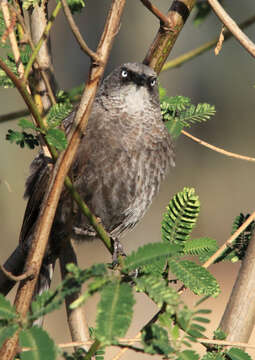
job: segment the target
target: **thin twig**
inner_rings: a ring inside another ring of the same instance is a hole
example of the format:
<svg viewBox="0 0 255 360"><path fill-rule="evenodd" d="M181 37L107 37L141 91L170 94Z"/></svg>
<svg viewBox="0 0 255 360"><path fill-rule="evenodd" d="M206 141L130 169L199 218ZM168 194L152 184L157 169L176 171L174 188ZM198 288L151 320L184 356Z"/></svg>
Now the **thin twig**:
<svg viewBox="0 0 255 360"><path fill-rule="evenodd" d="M24 273L20 275L14 275L10 272L5 269L4 266L0 265L0 270L4 273L6 277L13 281L18 282L29 278L34 275L34 270L32 269L31 268Z"/></svg>
<svg viewBox="0 0 255 360"><path fill-rule="evenodd" d="M73 33L80 47L95 63L100 64L100 56L98 56L98 54L90 49L84 40L74 20L71 12L66 0L61 0L61 1L66 18Z"/></svg>
<svg viewBox="0 0 255 360"><path fill-rule="evenodd" d="M207 42L202 45L175 58L165 63L162 69L162 71L169 70L180 66L198 56L206 52L212 48L216 45L218 41L218 37L216 37L216 38L212 40ZM247 28L249 26L255 23L255 15L254 15L249 18L243 22L238 25L241 29ZM229 30L228 30L224 29L224 41L226 41L234 36L233 35Z"/></svg>
<svg viewBox="0 0 255 360"><path fill-rule="evenodd" d="M146 8L148 8L160 21L168 30L171 29L171 23L169 18L165 15L154 5L148 0L140 0Z"/></svg>
<svg viewBox="0 0 255 360"><path fill-rule="evenodd" d="M240 28L236 23L228 14L224 9L219 3L217 0L208 0L209 4L210 4L214 11L221 21L229 30L245 49L254 57L255 57L255 45L249 38Z"/></svg>
<svg viewBox="0 0 255 360"><path fill-rule="evenodd" d="M182 129L182 134L190 138L196 142L212 150L222 154L226 156L234 158L251 162L255 162L255 158L231 152L228 151L215 146L200 139L183 130Z"/></svg>
<svg viewBox="0 0 255 360"><path fill-rule="evenodd" d="M24 67L22 62L21 61L20 53L19 50L15 34L13 28L10 28L8 32L11 46L15 61L19 75L22 77L24 73ZM7 30L10 26L11 24L11 18L8 6L8 1L6 0L2 0L1 4L2 10L3 15Z"/></svg>
<svg viewBox="0 0 255 360"><path fill-rule="evenodd" d="M27 29L24 21L23 18L17 9L11 4L9 4L10 7L15 13L24 33L24 36L27 40L33 52L34 50L35 52L35 47L33 41L29 32ZM56 101L54 93L50 84L49 78L48 77L46 73L42 67L40 63L40 58L39 60L38 55L35 60L38 65L38 67L46 87L52 104L56 104ZM1 122L1 118L0 116L0 120Z"/></svg>
<svg viewBox="0 0 255 360"><path fill-rule="evenodd" d="M219 256L221 256L223 252L231 246L231 245L235 240L251 223L251 222L255 220L255 211L254 211L243 224L239 227L235 233L231 235L229 239L209 258L202 266L205 268L207 268L215 262Z"/></svg>

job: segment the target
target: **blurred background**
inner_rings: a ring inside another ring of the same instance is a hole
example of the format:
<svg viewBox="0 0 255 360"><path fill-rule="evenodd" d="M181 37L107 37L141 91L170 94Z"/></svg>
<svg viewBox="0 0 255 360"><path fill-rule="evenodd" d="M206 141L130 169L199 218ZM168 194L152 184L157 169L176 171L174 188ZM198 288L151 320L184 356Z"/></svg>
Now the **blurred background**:
<svg viewBox="0 0 255 360"><path fill-rule="evenodd" d="M255 170L254 163L228 158L201 146L182 135L176 143L176 168L172 170L161 189L161 191L143 220L123 241L127 253L148 242L159 241L162 214L173 195L185 186L194 187L201 200L201 213L193 237L210 236L222 243L230 236L233 219L241 212L247 213L254 211L254 180ZM234 38L223 44L223 48L217 58L212 50L176 69L162 73L160 77L161 84L167 89L168 95L182 95L190 97L193 103L206 102L216 105L216 116L205 124L193 126L190 132L208 142L231 151L255 157L254 143L255 129L254 109L255 85L254 61ZM29 165L35 153L4 141L8 128L17 129L16 121L0 123L0 150L2 154L0 165L0 214L1 241L0 264L4 261L17 244L19 232L26 203L23 199L24 183L29 173ZM114 44L106 71L108 73L119 64L129 61L142 61L158 29L159 23L139 1L132 0L127 2L120 30ZM62 13L57 19L52 30L52 50L56 75L60 88L67 90L84 82L88 73L89 61L76 43ZM188 20L175 45L170 57L172 59L218 36L221 30L221 24L213 13L206 22L197 27L192 23L193 14ZM103 27L106 13L111 0L87 0L85 10L74 17L90 48L95 49ZM220 284L222 292L218 297L207 302L202 306L214 309L211 320L208 336L212 336L212 331L217 327L228 299L239 268L239 264L228 264L213 265L210 269ZM84 268L95 262L110 261L110 257L99 241L79 245L79 256L80 266ZM65 319L64 308L46 319L46 328L55 341L62 343L70 339ZM150 319L156 310L154 305L143 296L139 295L135 307L136 314L128 336L134 336L145 322ZM0 88L1 115L26 108L17 90ZM225 0L224 7L238 23L255 13L255 4L251 1L236 2ZM94 298L87 302L88 323L93 326L95 319L94 311L96 303ZM171 0L159 0L156 5L164 12L168 10ZM190 306L198 299L189 292L185 292L184 299ZM141 359L147 357L127 352L122 359ZM244 31L254 40L255 24ZM60 279L58 272L54 278L53 287ZM250 356L255 355L254 351L249 350ZM202 353L203 347L196 348ZM106 358L112 358L109 353Z"/></svg>

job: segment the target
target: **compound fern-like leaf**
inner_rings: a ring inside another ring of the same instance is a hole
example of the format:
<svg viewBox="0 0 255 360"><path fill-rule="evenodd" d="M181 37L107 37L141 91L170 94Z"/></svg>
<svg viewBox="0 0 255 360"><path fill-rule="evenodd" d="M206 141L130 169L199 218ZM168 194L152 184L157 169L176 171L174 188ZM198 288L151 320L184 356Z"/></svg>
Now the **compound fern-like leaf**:
<svg viewBox="0 0 255 360"><path fill-rule="evenodd" d="M163 216L162 227L162 235L163 241L173 243L182 243L188 240L190 236L192 230L196 223L197 218L199 214L200 208L200 204L199 199L195 192L193 188L185 188L181 192L177 193L168 205L167 210Z"/></svg>

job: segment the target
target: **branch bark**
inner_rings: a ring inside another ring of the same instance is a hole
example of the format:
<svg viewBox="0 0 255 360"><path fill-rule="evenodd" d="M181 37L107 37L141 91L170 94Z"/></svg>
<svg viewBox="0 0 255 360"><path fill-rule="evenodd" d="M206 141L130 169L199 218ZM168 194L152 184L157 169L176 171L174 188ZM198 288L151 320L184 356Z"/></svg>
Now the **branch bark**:
<svg viewBox="0 0 255 360"><path fill-rule="evenodd" d="M227 335L227 341L234 342L240 342L244 343L248 341L254 326L255 320L255 303L254 299L255 279L255 232L254 232L247 249L246 254L239 271L237 279L231 293L230 298L219 326Z"/></svg>
<svg viewBox="0 0 255 360"><path fill-rule="evenodd" d="M170 23L170 28L168 28L161 26L143 62L151 67L159 74L168 56L176 41L178 36L184 25L192 9L195 4L195 0L174 0L167 14L167 18L169 19Z"/></svg>

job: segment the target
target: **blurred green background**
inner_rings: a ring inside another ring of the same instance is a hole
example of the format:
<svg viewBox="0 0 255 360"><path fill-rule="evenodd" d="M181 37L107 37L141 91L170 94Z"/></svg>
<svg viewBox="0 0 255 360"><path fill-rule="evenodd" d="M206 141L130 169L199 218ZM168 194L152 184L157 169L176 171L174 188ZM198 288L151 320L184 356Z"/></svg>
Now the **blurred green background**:
<svg viewBox="0 0 255 360"><path fill-rule="evenodd" d="M200 146L182 135L178 140L176 146L176 168L171 171L149 211L141 223L123 241L125 248L128 253L142 244L160 239L160 225L163 212L171 197L185 186L194 187L201 200L201 215L194 236L210 236L223 243L230 235L233 218L241 212L247 213L254 211L254 163L231 159ZM216 57L212 50L179 68L160 74L160 82L167 90L169 95L182 95L190 97L193 103L206 102L215 105L217 111L216 116L205 124L192 126L191 133L213 144L238 153L255 156L254 144L255 124L254 118L255 76L253 59L239 44L236 40L232 39L224 43L221 53ZM24 183L29 171L29 164L36 152L23 150L4 141L8 128L17 129L16 121L0 124L0 150L2 154L0 164L1 217L0 218L1 240L0 263L4 261L17 244L19 232L26 203L23 199ZM106 71L106 74L119 64L129 61L142 61L158 29L158 21L141 5L140 1L129 0L126 6L120 30L115 41ZM88 74L89 61L76 44L62 13L57 19L52 30L52 50L56 75L60 87L66 90L83 82ZM212 13L207 21L196 28L192 22L193 14L188 20L171 54L171 59L218 36L222 27L216 16ZM87 0L84 11L75 17L82 33L91 48L95 49L103 26L106 12L111 0ZM240 265L226 264L210 267L221 286L222 292L218 298L208 301L204 306L215 309L211 317L212 322L211 329L216 327L220 319ZM110 261L109 255L99 241L79 245L80 267L86 267L97 261ZM46 327L53 338L58 342L70 340L63 309L46 318ZM135 307L136 315L128 336L134 336L147 319L152 316L155 306L139 294ZM25 108L22 99L15 89L0 89L1 115ZM223 5L238 23L255 13L254 1L237 2L226 0ZM87 305L89 322L93 326L95 303L93 298ZM158 7L166 12L171 2L167 0L156 1ZM196 301L196 297L186 291L184 298L190 305ZM139 359L147 357L129 352L122 359ZM255 24L244 31L254 40ZM54 279L53 286L59 279L58 273ZM252 356L255 352L248 351ZM208 336L213 336L209 330Z"/></svg>

